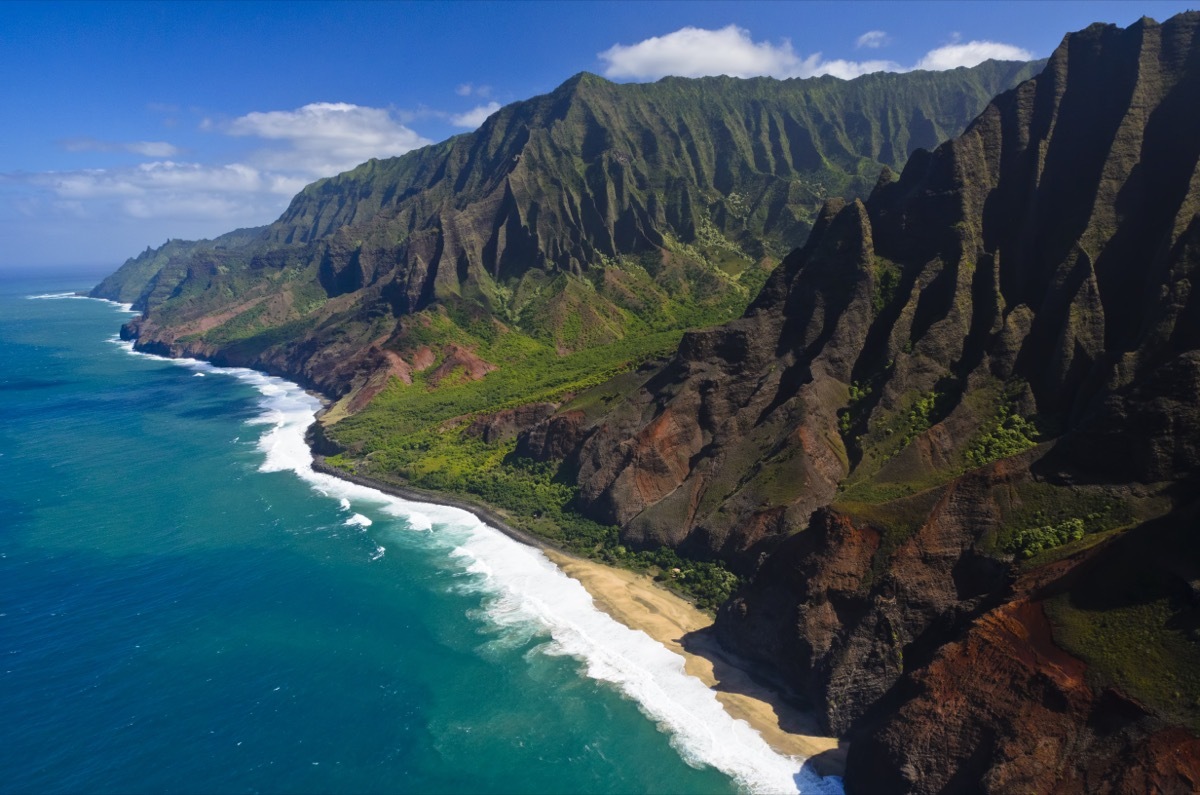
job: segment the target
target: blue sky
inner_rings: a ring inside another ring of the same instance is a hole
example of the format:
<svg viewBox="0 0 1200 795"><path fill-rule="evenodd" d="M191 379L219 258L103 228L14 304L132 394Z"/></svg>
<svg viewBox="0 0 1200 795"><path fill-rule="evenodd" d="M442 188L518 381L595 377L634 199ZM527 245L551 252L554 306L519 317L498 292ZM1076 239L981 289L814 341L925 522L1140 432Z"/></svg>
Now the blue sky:
<svg viewBox="0 0 1200 795"><path fill-rule="evenodd" d="M548 91L581 70L623 81L656 79L664 74L769 74L782 77L829 73L848 78L877 69L947 68L989 57L1045 57L1066 33L1096 21L1128 25L1144 14L1162 20L1188 7L1188 2L772 2L160 3L0 3L0 103L6 110L0 137L0 268L115 267L127 257L167 239L204 237L273 220L302 185L375 156L391 156L472 128L499 106Z"/></svg>

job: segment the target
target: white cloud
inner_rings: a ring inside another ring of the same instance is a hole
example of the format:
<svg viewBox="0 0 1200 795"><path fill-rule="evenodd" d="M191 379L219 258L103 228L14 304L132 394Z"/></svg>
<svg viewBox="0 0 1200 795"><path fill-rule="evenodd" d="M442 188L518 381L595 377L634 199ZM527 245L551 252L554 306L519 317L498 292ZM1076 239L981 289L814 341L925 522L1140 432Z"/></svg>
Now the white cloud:
<svg viewBox="0 0 1200 795"><path fill-rule="evenodd" d="M5 181L22 183L49 191L55 197L50 206L61 212L90 217L115 216L140 219L155 218L187 218L193 221L218 220L243 225L266 222L279 213L289 199L307 183L307 178L263 171L241 163L214 166L168 161L157 161L128 168L94 169L26 175L6 175Z"/></svg>
<svg viewBox="0 0 1200 795"><path fill-rule="evenodd" d="M181 150L168 142L156 141L115 142L103 141L87 137L80 137L63 140L59 144L66 150L72 152L90 151L109 152L125 151L151 158L168 158L180 154Z"/></svg>
<svg viewBox="0 0 1200 795"><path fill-rule="evenodd" d="M202 229L205 234L270 222L282 212L291 198L314 178L333 176L373 157L394 157L430 142L394 118L388 110L343 103L314 103L289 111L253 112L229 121L203 119L200 128L214 133L252 140L251 150L231 158L234 162L183 162L176 158L180 149L166 142L144 141L118 144L84 137L60 142L68 151L131 152L155 159L135 166L35 173L0 174L0 186L16 187L16 212L45 224L66 217L82 219L99 226L160 228L169 220L167 236L181 236L175 229Z"/></svg>
<svg viewBox="0 0 1200 795"><path fill-rule="evenodd" d="M455 92L458 96L470 96L487 97L491 95L492 87L485 84L476 84L468 82L461 84L456 87Z"/></svg>
<svg viewBox="0 0 1200 795"><path fill-rule="evenodd" d="M215 166L167 161L158 161L122 169L91 169L68 172L53 172L37 175L36 180L52 188L60 197L80 199L112 196L143 195L165 190L193 192L236 192L253 193L266 192L290 195L304 186L282 175L262 172L250 166L238 163Z"/></svg>
<svg viewBox="0 0 1200 795"><path fill-rule="evenodd" d="M733 24L717 30L709 30L692 27L686 27L660 37L652 37L632 45L616 44L597 55L606 63L605 76L620 78L654 78L670 75L693 77L723 74L736 77L790 74L803 64L786 40L779 45L753 42L748 31Z"/></svg>
<svg viewBox="0 0 1200 795"><path fill-rule="evenodd" d="M215 136L229 136L246 142L240 153L206 159L195 153L184 162L177 147L159 140L116 143L80 137L59 144L70 151L132 152L154 160L133 166L36 173L0 173L0 224L20 224L24 240L55 241L37 245L16 243L0 254L0 260L78 261L83 250L88 258L124 259L129 253L169 237L211 237L234 228L268 223L277 218L297 192L316 178L332 176L370 159L396 156L430 143L390 110L343 103L313 103L293 110L254 112L231 120L197 115L199 127ZM447 118L446 112L429 112L430 117Z"/></svg>
<svg viewBox="0 0 1200 795"><path fill-rule="evenodd" d="M152 142L144 141L142 142L134 142L126 145L126 148L130 151L146 157L159 158L173 157L181 152L178 148L166 142Z"/></svg>
<svg viewBox="0 0 1200 795"><path fill-rule="evenodd" d="M257 162L272 168L307 173L315 177L329 176L349 169L371 158L382 158L400 155L431 142L392 117L388 110L345 103L313 103L291 111L251 112L224 125L223 131L233 136L251 136L289 143L288 150L269 150L259 153ZM219 126L209 122L207 127Z"/></svg>
<svg viewBox="0 0 1200 795"><path fill-rule="evenodd" d="M864 48L877 49L889 43L890 39L886 32L879 30L873 30L865 33L858 37L856 41L856 48Z"/></svg>
<svg viewBox="0 0 1200 795"><path fill-rule="evenodd" d="M498 102L492 101L460 114L452 114L449 118L450 123L458 127L469 129L474 129L478 127L491 115L501 108Z"/></svg>
<svg viewBox="0 0 1200 795"><path fill-rule="evenodd" d="M749 31L733 24L717 30L686 27L663 36L653 37L631 45L617 44L597 55L606 65L603 73L610 78L651 80L670 75L689 77L724 75L736 77L769 76L784 78L826 75L847 79L878 71L904 72L913 69L948 69L963 65L975 65L987 59L1030 60L1034 54L1013 45L991 42L954 43L929 52L914 66L908 67L891 60L854 61L842 59L825 60L819 52L802 58L787 39L777 44L753 41ZM888 42L884 31L871 31L859 37L859 45L874 48Z"/></svg>
<svg viewBox="0 0 1200 795"><path fill-rule="evenodd" d="M828 75L848 80L870 73L881 72L899 72L906 71L901 65L893 61L887 60L853 61L839 59L827 61L821 59L819 52L804 61L805 69L801 72L787 76L792 77L808 77Z"/></svg>
<svg viewBox="0 0 1200 795"><path fill-rule="evenodd" d="M990 59L1024 61L1033 60L1034 54L1028 50L1009 44L984 40L951 44L932 50L919 60L914 68L928 70L947 70L962 66L971 67Z"/></svg>

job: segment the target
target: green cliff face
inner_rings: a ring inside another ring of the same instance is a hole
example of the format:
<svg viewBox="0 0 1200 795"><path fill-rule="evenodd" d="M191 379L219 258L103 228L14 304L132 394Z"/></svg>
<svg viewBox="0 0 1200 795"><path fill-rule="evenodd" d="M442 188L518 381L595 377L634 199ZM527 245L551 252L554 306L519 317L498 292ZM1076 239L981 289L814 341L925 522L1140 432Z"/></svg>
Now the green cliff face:
<svg viewBox="0 0 1200 795"><path fill-rule="evenodd" d="M1145 19L1125 30L1099 24L1067 37L1038 76L995 98L961 136L911 158L897 179L882 179L866 201L829 201L804 246L784 260L742 317L718 327L687 332L669 361L639 373L635 383L600 385L532 426L516 447L577 483L576 508L594 521L619 526L618 542L632 549L666 544L694 558L726 561L748 581L718 613L718 633L727 646L761 661L808 699L831 731L852 738L846 783L851 792L1194 790L1200 783L1200 601L1196 522L1200 481L1200 303L1192 286L1200 270L1200 13L1188 12L1163 24Z"/></svg>
<svg viewBox="0 0 1200 795"><path fill-rule="evenodd" d="M262 235L263 227L234 230L211 240L189 241L173 239L156 249L148 248L141 254L128 260L119 270L107 277L90 292L94 297L134 304L140 309L165 302L180 281L186 276L185 263L194 256L203 252L238 249L253 243Z"/></svg>
<svg viewBox="0 0 1200 795"><path fill-rule="evenodd" d="M857 80L667 79L651 85L619 85L582 73L550 94L503 108L475 132L397 158L371 162L303 190L276 224L206 242L169 244L129 262L94 293L134 302L146 315L126 330L143 349L265 369L300 381L340 400L326 418L326 437L351 451L356 466L415 485L474 495L513 512L512 521L586 552L612 553L611 529L572 510L573 488L552 483L549 473L511 464L517 433L538 417L536 406L556 407L575 394L674 350L684 329L726 321L740 314L780 258L806 238L814 214L827 197L867 193L884 167L899 168L915 147L930 147L963 128L993 94L1033 74L1038 65L991 62L950 72L870 75ZM689 589L712 607L730 590L728 573L713 571L689 579L714 585ZM473 430L473 416L501 414Z"/></svg>
<svg viewBox="0 0 1200 795"><path fill-rule="evenodd" d="M428 349L440 363L459 345L499 368L515 361L510 349L543 349L565 354L730 319L740 313L776 263L807 236L813 215L827 197L865 194L884 166L899 168L915 147L928 147L961 130L993 94L1035 73L1034 65L992 62L944 73L877 74L855 80L667 79L648 85L618 85L588 74L577 75L550 94L504 107L475 132L397 158L370 163L305 188L276 223L206 243L172 243L129 262L94 293L129 300L149 312L138 331L142 343L284 372L335 395L358 391L387 369L422 368ZM516 337L495 351L496 335Z"/></svg>
<svg viewBox="0 0 1200 795"><path fill-rule="evenodd" d="M519 526L607 560L656 570L718 612L721 641L766 665L810 701L830 730L853 737L847 786L858 791L1165 789L1200 785L1196 516L1200 442L1200 306L1191 287L1200 261L1200 14L1091 29L1067 37L1039 75L1033 65L991 63L965 71L807 80L667 79L651 85L615 85L585 73L548 95L501 109L475 133L309 185L276 224L209 242L170 245L130 261L95 294L136 301L146 314L125 329L142 349L269 369L338 398L316 439L335 467L488 500Z"/></svg>

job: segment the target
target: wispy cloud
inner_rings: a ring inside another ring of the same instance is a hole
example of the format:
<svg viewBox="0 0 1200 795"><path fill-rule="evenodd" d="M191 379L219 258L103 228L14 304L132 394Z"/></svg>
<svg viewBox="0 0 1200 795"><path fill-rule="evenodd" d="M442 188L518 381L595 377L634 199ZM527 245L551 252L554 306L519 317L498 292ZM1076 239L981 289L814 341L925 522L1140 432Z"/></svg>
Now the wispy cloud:
<svg viewBox="0 0 1200 795"><path fill-rule="evenodd" d="M105 152L128 152L151 158L169 158L180 154L181 150L168 142L156 141L112 142L100 140L88 137L77 137L60 141L59 145L67 151L74 152L90 151Z"/></svg>
<svg viewBox="0 0 1200 795"><path fill-rule="evenodd" d="M312 103L291 111L254 112L235 119L219 129L233 136L252 136L272 141L286 142L289 146L283 149L270 149L259 154L257 162L275 169L307 173L315 177L328 176L351 168L373 157L383 158L400 155L431 142L392 117L388 110L345 103Z"/></svg>
<svg viewBox="0 0 1200 795"><path fill-rule="evenodd" d="M501 108L499 102L491 101L484 105L480 105L468 111L458 114L451 114L448 119L452 125L462 128L469 129L477 128L491 115Z"/></svg>
<svg viewBox="0 0 1200 795"><path fill-rule="evenodd" d="M890 42L890 38L885 31L877 30L872 30L864 33L857 38L856 43L856 48L862 48L877 49L884 46Z"/></svg>
<svg viewBox="0 0 1200 795"><path fill-rule="evenodd" d="M2 176L4 182L19 183L49 191L56 200L49 205L78 215L122 215L134 218L168 218L186 216L196 219L232 219L240 212L278 211L281 203L304 186L307 179L267 172L239 163L216 166L168 161L158 161L127 168L93 169Z"/></svg>
<svg viewBox="0 0 1200 795"><path fill-rule="evenodd" d="M492 92L492 86L484 84L476 84L468 82L458 85L455 90L456 95L465 97L474 96L486 98L490 96Z"/></svg>
<svg viewBox="0 0 1200 795"><path fill-rule="evenodd" d="M185 162L178 157L180 149L166 142L145 141L121 143L82 137L59 142L63 148L77 152L132 152L154 160L133 166L34 173L0 174L0 185L18 189L19 202L12 205L21 215L43 222L62 216L119 226L170 219L172 231L178 227L214 234L239 226L267 223L279 215L293 196L313 179L334 175L374 157L392 157L431 142L396 119L389 110L344 103L315 103L291 110L254 112L226 121L209 121L201 127L215 134L248 141L250 148L229 162Z"/></svg>
<svg viewBox="0 0 1200 795"><path fill-rule="evenodd" d="M918 61L914 68L928 70L945 70L961 67L971 67L989 59L1026 61L1034 59L1034 54L1028 50L1009 44L984 40L949 44L931 51Z"/></svg>
<svg viewBox="0 0 1200 795"><path fill-rule="evenodd" d="M40 172L0 172L0 230L21 229L21 235L6 234L9 242L1 260L26 263L78 261L82 250L90 260L119 262L131 253L170 237L212 237L238 227L266 224L278 217L293 196L314 179L331 176L371 159L397 156L432 142L409 126L428 121L474 128L499 107L487 85L472 84L464 94L475 107L458 114L422 106L413 111L330 102L313 103L290 109L267 109L232 118L214 115L202 109L161 104L146 107L165 124L196 124L206 134L184 149L170 142L154 140L123 142L81 136L56 142L63 149L80 153L97 153L93 164L106 167ZM132 153L147 161L124 166L103 153Z"/></svg>
<svg viewBox="0 0 1200 795"><path fill-rule="evenodd" d="M651 80L670 75L689 77L724 75L736 77L771 76L782 78L828 75L848 79L879 71L908 71L914 69L944 69L975 65L987 59L1030 60L1034 54L1016 46L997 42L975 41L964 44L955 43L930 51L913 66L905 66L895 61L879 59L861 61L825 59L820 52L804 57L797 53L786 38L778 43L753 40L749 31L733 24L716 30L688 27L630 45L617 44L598 54L608 77L641 80ZM871 31L858 38L859 46L874 48L886 44L887 36L883 31Z"/></svg>

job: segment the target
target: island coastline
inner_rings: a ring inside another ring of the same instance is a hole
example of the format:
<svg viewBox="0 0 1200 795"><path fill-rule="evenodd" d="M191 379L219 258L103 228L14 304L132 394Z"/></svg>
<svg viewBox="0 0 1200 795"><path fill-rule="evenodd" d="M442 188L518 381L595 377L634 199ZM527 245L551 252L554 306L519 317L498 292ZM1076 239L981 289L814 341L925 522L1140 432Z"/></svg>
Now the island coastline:
<svg viewBox="0 0 1200 795"><path fill-rule="evenodd" d="M313 471L408 501L433 504L459 509L521 544L537 550L567 576L579 582L590 595L596 608L630 629L640 631L684 659L684 673L699 680L714 692L723 709L734 719L746 722L776 753L801 760L818 776L844 777L849 743L821 734L812 714L804 710L778 686L769 683L768 677L754 663L722 649L712 631L713 618L680 595L663 588L647 575L580 557L546 539L515 528L496 508L461 496L423 489L347 471L327 463L326 455L337 451L324 435L320 418L332 406L329 398L309 387L303 390L322 406L304 436ZM187 357L137 351L143 354L179 361ZM108 300L128 313L135 310ZM257 370L266 375L290 376ZM129 340L130 350L135 351L134 342ZM211 365L204 357L194 357Z"/></svg>

